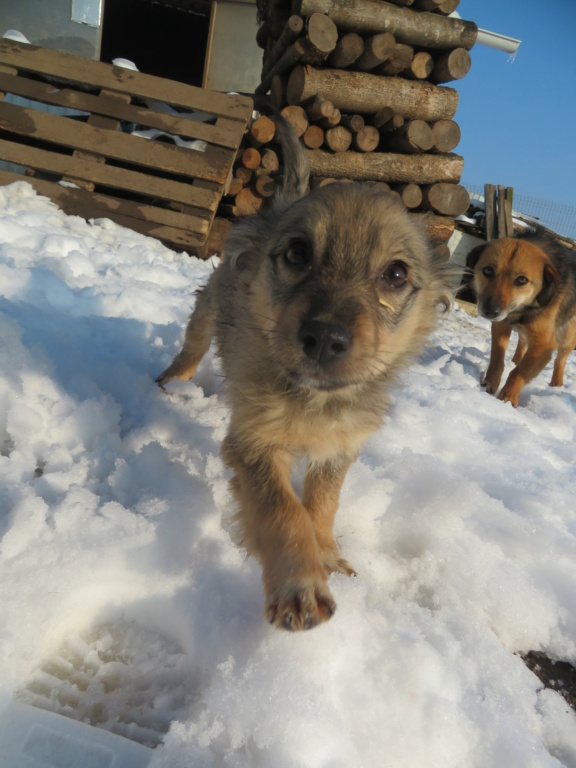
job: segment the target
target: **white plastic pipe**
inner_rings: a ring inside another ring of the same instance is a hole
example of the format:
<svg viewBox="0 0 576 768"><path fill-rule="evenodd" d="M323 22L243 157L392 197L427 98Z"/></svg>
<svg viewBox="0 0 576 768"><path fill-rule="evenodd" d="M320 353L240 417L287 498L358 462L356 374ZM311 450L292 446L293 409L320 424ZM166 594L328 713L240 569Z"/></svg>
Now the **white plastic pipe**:
<svg viewBox="0 0 576 768"><path fill-rule="evenodd" d="M477 43L482 45L506 52L514 56L516 53L521 42L520 40L497 33L479 28L478 32ZM458 18L462 18L456 10L450 16Z"/></svg>

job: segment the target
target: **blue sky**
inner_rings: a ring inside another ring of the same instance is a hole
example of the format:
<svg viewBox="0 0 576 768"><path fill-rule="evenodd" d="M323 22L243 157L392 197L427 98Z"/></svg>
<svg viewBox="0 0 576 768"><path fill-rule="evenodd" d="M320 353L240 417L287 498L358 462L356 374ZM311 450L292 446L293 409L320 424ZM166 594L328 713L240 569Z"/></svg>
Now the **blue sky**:
<svg viewBox="0 0 576 768"><path fill-rule="evenodd" d="M472 68L463 80L449 84L459 91L459 105L455 118L462 130L462 139L456 150L465 160L462 183L480 185L491 183L514 187L515 194L528 195L576 207L576 0L462 0L457 11L463 18L475 21L481 28L522 40L514 62L507 53L476 45L472 50Z"/></svg>

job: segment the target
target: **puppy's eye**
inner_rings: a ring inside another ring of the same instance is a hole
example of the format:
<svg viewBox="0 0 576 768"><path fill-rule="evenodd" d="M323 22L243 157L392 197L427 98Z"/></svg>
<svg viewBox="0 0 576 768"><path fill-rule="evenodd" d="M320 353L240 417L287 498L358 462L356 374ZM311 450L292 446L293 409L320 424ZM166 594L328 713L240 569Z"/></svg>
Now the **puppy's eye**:
<svg viewBox="0 0 576 768"><path fill-rule="evenodd" d="M514 281L514 285L518 286L522 286L526 285L529 281L527 277L522 275L519 275Z"/></svg>
<svg viewBox="0 0 576 768"><path fill-rule="evenodd" d="M490 266L485 266L482 270L482 274L486 277L491 279L494 275L494 268Z"/></svg>
<svg viewBox="0 0 576 768"><path fill-rule="evenodd" d="M300 267L306 266L310 263L311 257L307 244L301 241L294 241L284 253L284 261L291 266Z"/></svg>
<svg viewBox="0 0 576 768"><path fill-rule="evenodd" d="M379 279L391 288L399 289L405 286L408 280L408 267L403 261L392 261L382 273Z"/></svg>

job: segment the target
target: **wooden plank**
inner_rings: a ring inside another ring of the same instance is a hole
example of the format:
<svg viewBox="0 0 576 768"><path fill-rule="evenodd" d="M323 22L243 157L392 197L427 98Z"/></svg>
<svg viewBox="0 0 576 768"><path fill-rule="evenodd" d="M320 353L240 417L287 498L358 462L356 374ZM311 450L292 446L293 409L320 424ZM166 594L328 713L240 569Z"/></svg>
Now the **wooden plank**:
<svg viewBox="0 0 576 768"><path fill-rule="evenodd" d="M30 80L23 77L4 74L0 73L0 91L6 92L50 105L79 110L114 118L130 123L134 123L147 127L154 128L189 139L201 140L235 150L238 145L238 121L219 117L214 125L190 119L162 113L143 107L127 104L122 104L115 100L102 95L98 96L68 88L57 90L53 84Z"/></svg>
<svg viewBox="0 0 576 768"><path fill-rule="evenodd" d="M24 71L81 83L99 89L103 88L148 99L155 99L175 107L204 111L214 115L226 117L246 123L252 109L252 100L245 96L231 96L141 73L112 65L5 39L0 39L0 62Z"/></svg>
<svg viewBox="0 0 576 768"><path fill-rule="evenodd" d="M0 139L0 158L27 167L75 179L92 179L95 183L116 189L121 189L144 195L181 203L211 212L216 210L220 197L216 191L198 187L192 184L147 175L139 172L98 163L93 160L65 155Z"/></svg>
<svg viewBox="0 0 576 768"><path fill-rule="evenodd" d="M496 189L495 185L489 184L485 184L484 191L485 189L485 217L486 237L486 241L489 242L497 236L496 228L495 205L495 201Z"/></svg>
<svg viewBox="0 0 576 768"><path fill-rule="evenodd" d="M18 174L0 170L0 186L18 181L25 181L29 183L41 194L49 198L56 203L69 214L78 215L88 220L98 218L109 218L119 224L164 241L180 245L184 248L196 249L205 242L206 237L192 233L185 229L178 229L127 215L123 212L101 211L94 206L95 194L82 189L62 186L56 183L31 177L24 177Z"/></svg>
<svg viewBox="0 0 576 768"><path fill-rule="evenodd" d="M179 175L187 175L202 178L224 184L229 166L233 162L234 152L223 148L208 146L205 153L179 147L102 129L68 118L10 104L0 101L0 128L24 136L42 140L112 158L137 165L152 168Z"/></svg>

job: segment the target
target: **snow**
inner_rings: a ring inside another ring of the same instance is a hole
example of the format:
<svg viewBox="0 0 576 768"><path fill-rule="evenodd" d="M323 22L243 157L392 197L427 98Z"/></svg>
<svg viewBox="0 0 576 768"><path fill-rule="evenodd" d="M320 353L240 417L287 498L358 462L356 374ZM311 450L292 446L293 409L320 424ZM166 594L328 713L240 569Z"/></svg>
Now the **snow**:
<svg viewBox="0 0 576 768"><path fill-rule="evenodd" d="M339 608L330 623L303 634L280 633L264 623L259 565L234 546L227 525L233 509L219 448L227 421L218 362L208 355L193 382L171 384L165 394L153 382L180 346L195 290L215 266L166 249L159 243L103 220L89 222L65 215L24 182L0 188L0 697L48 708L120 733L124 707L139 712L140 723L122 732L143 741L157 729L151 768L202 766L283 768L418 767L468 768L576 766L576 718L559 693L544 689L517 654L531 650L576 662L576 359L568 360L564 389L549 389L549 368L523 390L518 410L487 395L478 385L490 349L487 323L456 308L442 319L429 347L401 381L385 428L369 440L345 482L335 529L344 554L359 571L356 579L333 574L329 582Z"/></svg>

